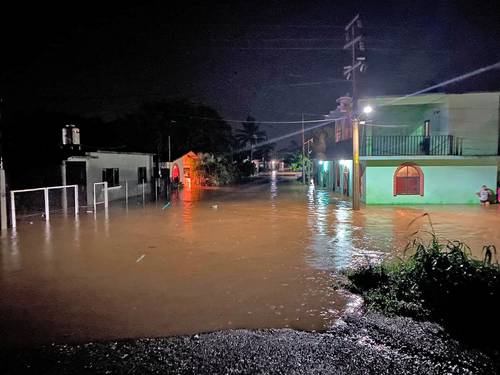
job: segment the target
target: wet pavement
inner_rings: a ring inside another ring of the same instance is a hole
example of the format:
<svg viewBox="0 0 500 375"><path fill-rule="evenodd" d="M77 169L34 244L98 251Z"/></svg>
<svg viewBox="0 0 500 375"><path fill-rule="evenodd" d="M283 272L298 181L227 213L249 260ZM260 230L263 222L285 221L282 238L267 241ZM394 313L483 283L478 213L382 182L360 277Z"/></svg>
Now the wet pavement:
<svg viewBox="0 0 500 375"><path fill-rule="evenodd" d="M0 326L2 346L27 346L54 342L58 343L191 334L228 329L288 328L323 331L331 327L352 301L332 287L336 277L331 273L361 262L376 260L389 255L400 255L409 235L416 229L430 229L423 218L408 226L414 218L429 212L437 234L444 238L459 238L469 243L475 256L481 257L482 244L500 244L500 215L496 206L367 207L353 214L348 202L325 191L303 186L273 176L268 183L247 185L235 188L203 191L184 191L172 200L172 205L163 209L163 204L132 205L126 210L121 202L112 206L106 215L101 209L97 214L82 212L78 221L70 216L52 215L50 224L31 218L19 222L16 232L4 233L1 238L0 279Z"/></svg>

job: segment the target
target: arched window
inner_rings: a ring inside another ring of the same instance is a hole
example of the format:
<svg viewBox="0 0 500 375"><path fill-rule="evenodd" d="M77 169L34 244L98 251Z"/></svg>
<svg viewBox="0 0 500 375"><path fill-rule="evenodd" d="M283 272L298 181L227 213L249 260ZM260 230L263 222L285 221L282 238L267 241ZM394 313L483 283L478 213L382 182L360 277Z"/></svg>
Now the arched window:
<svg viewBox="0 0 500 375"><path fill-rule="evenodd" d="M417 165L409 163L404 163L397 169L394 175L394 195L417 195L424 196L424 176L421 169Z"/></svg>

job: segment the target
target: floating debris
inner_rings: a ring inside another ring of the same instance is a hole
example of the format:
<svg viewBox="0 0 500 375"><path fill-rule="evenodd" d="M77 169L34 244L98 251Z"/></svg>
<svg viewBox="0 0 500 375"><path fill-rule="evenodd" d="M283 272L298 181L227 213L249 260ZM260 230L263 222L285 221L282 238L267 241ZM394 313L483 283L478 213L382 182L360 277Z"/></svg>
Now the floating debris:
<svg viewBox="0 0 500 375"><path fill-rule="evenodd" d="M136 261L136 263L141 262L139 261L143 261L142 260L145 256L145 254L142 254Z"/></svg>
<svg viewBox="0 0 500 375"><path fill-rule="evenodd" d="M218 205L216 204L214 205L212 205L211 208L214 209L218 209Z"/></svg>
<svg viewBox="0 0 500 375"><path fill-rule="evenodd" d="M166 203L162 208L163 209L165 209L171 206L171 202L170 201Z"/></svg>

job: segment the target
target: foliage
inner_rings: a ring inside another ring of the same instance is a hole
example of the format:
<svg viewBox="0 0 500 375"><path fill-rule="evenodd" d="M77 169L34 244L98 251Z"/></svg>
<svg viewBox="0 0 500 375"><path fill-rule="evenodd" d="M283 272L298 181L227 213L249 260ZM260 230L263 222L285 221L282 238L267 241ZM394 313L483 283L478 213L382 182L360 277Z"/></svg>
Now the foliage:
<svg viewBox="0 0 500 375"><path fill-rule="evenodd" d="M219 156L215 156L209 153L199 153L195 168L200 178L201 184L205 186L218 186L233 183L250 176L255 173L255 165L249 160L232 162L227 158Z"/></svg>
<svg viewBox="0 0 500 375"><path fill-rule="evenodd" d="M493 261L496 251L494 246L484 246L484 260L476 260L471 257L470 250L464 243L457 241L440 242L432 231L430 242L425 242L417 237L408 245L406 251L411 251L412 255L396 262L385 262L379 265L371 265L347 272L350 290L363 296L368 309L378 310L390 315L393 314L409 316L419 319L430 319L442 323L449 331L458 335L462 338L489 344L497 342L499 331L497 322L490 326L487 318L499 316L498 302L500 298L500 268L497 262Z"/></svg>
<svg viewBox="0 0 500 375"><path fill-rule="evenodd" d="M209 186L216 186L228 184L233 182L237 179L238 175L237 171L230 161L222 157L217 157L212 154L206 153L199 153L197 162L196 163L196 169L201 178L202 185Z"/></svg>
<svg viewBox="0 0 500 375"><path fill-rule="evenodd" d="M246 178L251 176L256 173L256 168L254 163L248 160L243 160L245 161L238 161L236 164L236 168L238 173L238 177L239 179Z"/></svg>
<svg viewBox="0 0 500 375"><path fill-rule="evenodd" d="M231 126L224 121L214 109L182 99L145 103L140 107L127 115L114 121L112 125L116 130L116 137L115 142L130 150L156 153L160 154L162 160L168 160L168 137L170 136L171 153L173 158L177 157L190 150L197 152L205 152L219 154L226 152L231 149L233 139Z"/></svg>
<svg viewBox="0 0 500 375"><path fill-rule="evenodd" d="M302 152L297 152L293 153L289 153L285 156L284 161L285 165L288 165L292 171L302 171L303 165L302 165L304 161L304 164L305 170L307 170L311 165L312 161L305 155L303 157Z"/></svg>
<svg viewBox="0 0 500 375"><path fill-rule="evenodd" d="M266 160L272 159L271 158L271 153L273 150L276 144L274 143L266 143L266 144L259 146L254 149L253 155L253 159Z"/></svg>
<svg viewBox="0 0 500 375"><path fill-rule="evenodd" d="M248 116L246 121L242 123L242 129L237 129L236 132L235 137L238 142L240 147L245 147L250 144L250 158L253 159L253 147L260 142L266 140L266 135L265 131L259 129L259 125L258 125L253 117Z"/></svg>

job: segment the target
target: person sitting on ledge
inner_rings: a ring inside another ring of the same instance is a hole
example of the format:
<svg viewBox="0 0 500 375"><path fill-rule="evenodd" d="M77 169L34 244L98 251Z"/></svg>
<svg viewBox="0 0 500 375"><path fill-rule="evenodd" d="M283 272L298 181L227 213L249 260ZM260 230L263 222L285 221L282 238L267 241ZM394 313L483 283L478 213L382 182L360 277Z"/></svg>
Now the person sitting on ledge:
<svg viewBox="0 0 500 375"><path fill-rule="evenodd" d="M482 185L482 186L479 192L476 193L478 196L480 200L480 204L483 206L488 206L490 202L489 203L490 197L490 190L486 185Z"/></svg>

